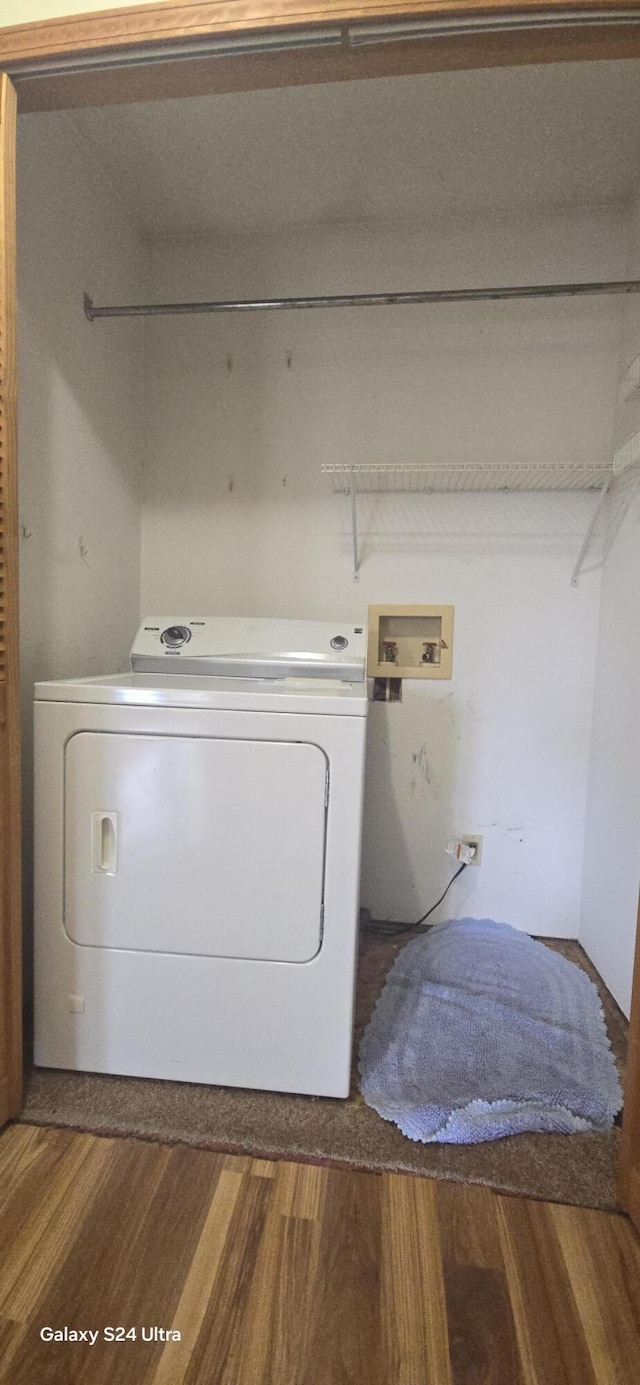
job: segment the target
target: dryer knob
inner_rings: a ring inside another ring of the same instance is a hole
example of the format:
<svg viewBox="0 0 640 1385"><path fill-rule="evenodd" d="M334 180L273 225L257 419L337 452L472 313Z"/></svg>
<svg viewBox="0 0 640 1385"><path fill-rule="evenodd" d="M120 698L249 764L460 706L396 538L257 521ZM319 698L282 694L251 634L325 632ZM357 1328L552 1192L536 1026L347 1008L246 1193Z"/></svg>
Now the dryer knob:
<svg viewBox="0 0 640 1385"><path fill-rule="evenodd" d="M342 651L348 646L348 640L343 636L335 636L330 642L332 649Z"/></svg>
<svg viewBox="0 0 640 1385"><path fill-rule="evenodd" d="M187 643L191 638L191 632L187 627L177 625L166 628L162 633L160 637L163 644L169 648L175 649Z"/></svg>

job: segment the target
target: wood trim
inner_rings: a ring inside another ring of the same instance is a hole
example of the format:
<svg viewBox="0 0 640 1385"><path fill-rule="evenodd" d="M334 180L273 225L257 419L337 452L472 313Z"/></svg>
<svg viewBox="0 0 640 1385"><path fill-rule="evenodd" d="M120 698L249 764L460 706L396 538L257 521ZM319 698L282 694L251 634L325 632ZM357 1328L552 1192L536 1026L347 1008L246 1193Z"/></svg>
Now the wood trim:
<svg viewBox="0 0 640 1385"><path fill-rule="evenodd" d="M618 1182L618 1194L621 1206L632 1218L640 1232L640 906L639 902L637 930L626 1071L625 1096Z"/></svg>
<svg viewBox="0 0 640 1385"><path fill-rule="evenodd" d="M640 1232L640 1172L636 1166L630 1170L628 1188L629 1186L628 1198L624 1209L634 1224L637 1230Z"/></svg>
<svg viewBox="0 0 640 1385"><path fill-rule="evenodd" d="M208 37L232 33L250 34L264 30L417 17L436 19L482 16L535 15L546 12L554 16L580 11L584 13L628 10L631 17L640 14L640 0L584 0L577 6L574 0L519 0L519 4L509 0L199 0L167 0L159 4L127 7L0 28L0 63L5 65L52 56ZM593 38L594 57L599 45L597 28Z"/></svg>
<svg viewBox="0 0 640 1385"><path fill-rule="evenodd" d="M0 512L0 629L3 633L0 654L0 705L4 714L0 722L0 1124L18 1113L22 1103L21 890L21 815L18 607L16 364L16 247L15 200L16 129L17 93L4 73L0 77L0 498L2 505Z"/></svg>
<svg viewBox="0 0 640 1385"><path fill-rule="evenodd" d="M166 99L415 74L552 63L640 58L640 24L594 31L591 27L534 32L462 33L457 36L383 43L374 47L309 49L287 52L193 59L186 57L135 68L128 67L29 78L15 74L20 113L154 101Z"/></svg>

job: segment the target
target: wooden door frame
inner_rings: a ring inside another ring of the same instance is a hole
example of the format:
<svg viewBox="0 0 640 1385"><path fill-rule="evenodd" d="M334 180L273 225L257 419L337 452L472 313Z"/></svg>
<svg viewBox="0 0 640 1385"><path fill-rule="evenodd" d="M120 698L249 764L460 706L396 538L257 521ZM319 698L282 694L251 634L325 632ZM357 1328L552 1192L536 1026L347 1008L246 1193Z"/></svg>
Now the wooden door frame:
<svg viewBox="0 0 640 1385"><path fill-rule="evenodd" d="M502 0L298 0L167 0L163 3L78 15L0 29L0 68L12 74L22 110L42 110L351 79L385 75L541 63L640 57L640 0L554 0L520 0L518 6ZM0 1092L0 1120L20 1110L21 1010L19 954L20 902L20 814L17 641L17 513L14 494L9 506L8 559L15 587L6 644L10 657L7 685L7 750L0 762L0 787L4 808L0 820L5 828L3 864L8 893L3 902L8 926L0 937L0 960L5 962L0 988L11 1077ZM640 1217L640 1172L633 1166L633 1154L640 1146L640 943L638 939L631 1023L628 1094L624 1125L619 1189L622 1207ZM11 483L15 488L15 250L12 206L14 159L6 159L0 207L0 230L10 227L3 240L0 285L5 297L5 358L9 363L8 437ZM217 39L297 32L310 35L323 26L338 26L340 46L227 56L194 57L195 45ZM354 49L350 41L353 24L412 21L448 22L450 31ZM141 53L151 58L152 47L156 58L143 67L100 66L99 59ZM4 136L15 140L15 101L10 97L4 114ZM521 27L473 30L473 21L510 19ZM69 60L91 55L99 64L95 71L70 71ZM544 12L560 22L552 29L525 28ZM162 50L175 42L186 46L179 56ZM591 11L599 11L603 22L588 23ZM455 30L455 21L463 18L467 27ZM629 22L620 22L620 11L628 14Z"/></svg>
<svg viewBox="0 0 640 1385"><path fill-rule="evenodd" d="M0 577L2 646L0 658L0 1125L19 1112L22 1105L21 842L20 724L19 689L17 459L15 178L16 94L11 82L0 72L0 467L2 514L0 520L2 572Z"/></svg>
<svg viewBox="0 0 640 1385"><path fill-rule="evenodd" d="M639 901L636 937L634 971L630 1015L624 1109L618 1180L618 1198L621 1206L633 1220L636 1227L640 1232L640 905Z"/></svg>
<svg viewBox="0 0 640 1385"><path fill-rule="evenodd" d="M163 0L156 4L135 5L1 27L0 61L4 63L34 59L38 61L57 55L186 39L199 40L219 35L363 22L382 22L415 18L437 20L461 18L516 17L536 19L543 15L556 17L594 14L615 16L628 11L631 19L638 13L638 0L550 0L457 0Z"/></svg>
<svg viewBox="0 0 640 1385"><path fill-rule="evenodd" d="M521 0L518 5L505 0L199 0L165 0L161 2L0 28L0 67L9 73L17 87L20 112L106 104L423 72L640 57L640 0L554 0ZM198 56L203 44L232 39L277 41L278 35L298 36L303 46L293 50ZM391 40L383 34L372 45L354 46L354 27L417 24L425 26L423 35ZM142 65L101 68L99 62L136 53L150 59ZM338 35L332 47L312 47L314 35L328 26ZM95 70L70 70L69 62L91 57ZM536 28L543 14L554 19L553 27Z"/></svg>

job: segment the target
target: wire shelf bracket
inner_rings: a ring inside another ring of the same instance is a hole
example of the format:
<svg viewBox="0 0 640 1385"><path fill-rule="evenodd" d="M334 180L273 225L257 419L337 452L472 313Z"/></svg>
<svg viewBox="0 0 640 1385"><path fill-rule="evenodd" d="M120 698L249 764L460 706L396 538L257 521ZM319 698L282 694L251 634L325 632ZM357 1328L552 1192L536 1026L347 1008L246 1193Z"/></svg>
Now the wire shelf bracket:
<svg viewBox="0 0 640 1385"><path fill-rule="evenodd" d="M349 488L352 534L352 545L353 579L355 583L359 582L360 578L360 562L358 540L356 490L353 477Z"/></svg>
<svg viewBox="0 0 640 1385"><path fill-rule="evenodd" d="M609 476L603 485L577 559L571 577L571 585L577 588L585 559L600 516L603 510L606 498L609 492L613 477Z"/></svg>
<svg viewBox="0 0 640 1385"><path fill-rule="evenodd" d="M621 379L619 383L618 396L619 403L625 403L640 391L640 355L637 355L631 362Z"/></svg>

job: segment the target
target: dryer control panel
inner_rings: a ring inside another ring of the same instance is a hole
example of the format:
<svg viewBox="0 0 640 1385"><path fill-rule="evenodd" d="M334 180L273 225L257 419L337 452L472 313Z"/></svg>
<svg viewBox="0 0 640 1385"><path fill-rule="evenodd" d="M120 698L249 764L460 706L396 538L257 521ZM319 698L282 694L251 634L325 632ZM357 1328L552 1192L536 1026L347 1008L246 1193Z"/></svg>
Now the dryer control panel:
<svg viewBox="0 0 640 1385"><path fill-rule="evenodd" d="M364 682L367 634L365 625L312 621L233 617L198 617L169 615L145 617L130 652L133 671L151 673L223 676L253 679L329 679L352 682Z"/></svg>

